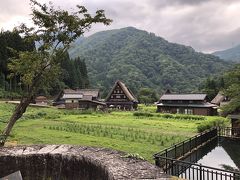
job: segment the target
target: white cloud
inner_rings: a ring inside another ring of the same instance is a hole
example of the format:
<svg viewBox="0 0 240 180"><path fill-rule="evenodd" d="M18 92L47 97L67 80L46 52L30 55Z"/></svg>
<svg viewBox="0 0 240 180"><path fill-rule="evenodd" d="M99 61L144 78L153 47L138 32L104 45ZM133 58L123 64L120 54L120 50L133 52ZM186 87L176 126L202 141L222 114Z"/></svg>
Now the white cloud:
<svg viewBox="0 0 240 180"><path fill-rule="evenodd" d="M94 25L92 31L86 35L88 35L101 30L105 30L130 26L149 31L170 41L183 44L189 45L199 51L209 52L222 49L228 48L240 43L240 29L239 31L240 23L240 4L239 0L233 0L229 1L223 0L170 0L141 0L137 1L125 0L72 0L52 0L53 4L69 9L79 3L81 3L87 7L92 13L98 9L104 9L106 12L106 16L113 19L111 26L106 27L102 25ZM5 29L17 24L17 22L25 22L29 17L29 1L25 0L10 0L1 2L0 13L0 26ZM43 0L40 2L48 2L47 0Z"/></svg>

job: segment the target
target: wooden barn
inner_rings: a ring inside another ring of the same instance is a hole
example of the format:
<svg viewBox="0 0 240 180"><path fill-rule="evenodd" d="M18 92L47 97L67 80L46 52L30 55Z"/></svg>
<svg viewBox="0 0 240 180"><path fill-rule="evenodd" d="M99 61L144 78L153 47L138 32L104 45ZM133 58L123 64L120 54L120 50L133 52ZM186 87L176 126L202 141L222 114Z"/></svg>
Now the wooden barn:
<svg viewBox="0 0 240 180"><path fill-rule="evenodd" d="M207 101L207 95L205 94L173 94L169 93L171 94L166 94L162 95L157 105L157 111L163 113L169 113L176 114L174 113L184 114L203 115L216 115L217 113L217 105L212 104L208 102Z"/></svg>
<svg viewBox="0 0 240 180"><path fill-rule="evenodd" d="M93 89L82 89L74 90L70 89L66 89L62 91L61 91L57 97L54 101L53 105L61 107L63 106L67 109L95 109L99 108L101 109L105 107L106 105L105 103L100 101L99 98L100 98L99 94L99 90Z"/></svg>
<svg viewBox="0 0 240 180"><path fill-rule="evenodd" d="M107 107L112 108L117 108L123 110L133 110L137 109L138 101L137 99L131 91L127 87L124 83L118 80L119 81L116 81L114 85L108 95L105 101L107 105Z"/></svg>

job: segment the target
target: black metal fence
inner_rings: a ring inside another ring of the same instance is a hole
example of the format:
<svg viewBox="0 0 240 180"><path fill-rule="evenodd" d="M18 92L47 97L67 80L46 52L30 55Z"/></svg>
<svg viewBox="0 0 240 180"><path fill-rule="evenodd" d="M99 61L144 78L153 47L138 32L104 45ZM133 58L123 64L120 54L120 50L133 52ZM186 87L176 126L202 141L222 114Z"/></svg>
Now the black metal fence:
<svg viewBox="0 0 240 180"><path fill-rule="evenodd" d="M165 157L159 157L160 163L161 161L160 167L162 167L165 173L185 179L192 180L240 180L240 173L232 171L224 170L216 168L201 165L195 164L188 162L174 159Z"/></svg>
<svg viewBox="0 0 240 180"><path fill-rule="evenodd" d="M161 156L176 159L182 157L191 152L196 148L210 140L217 137L218 136L218 132L217 128L213 128L215 129L212 129L203 133L201 133L193 137L179 143L158 153L154 154L154 157L156 161L156 166L157 164L157 158Z"/></svg>
<svg viewBox="0 0 240 180"><path fill-rule="evenodd" d="M195 136L164 150L158 153L154 154L154 157L156 165L162 168L164 172L170 175L177 176L185 179L194 180L240 180L240 172L237 172L226 170L195 164L194 163L180 160L185 157L191 157L192 152L196 152L197 149L208 142L212 142L215 138L220 137L235 137L233 138L240 137L240 128L234 128L228 127L226 128L215 128L203 133L201 133Z"/></svg>

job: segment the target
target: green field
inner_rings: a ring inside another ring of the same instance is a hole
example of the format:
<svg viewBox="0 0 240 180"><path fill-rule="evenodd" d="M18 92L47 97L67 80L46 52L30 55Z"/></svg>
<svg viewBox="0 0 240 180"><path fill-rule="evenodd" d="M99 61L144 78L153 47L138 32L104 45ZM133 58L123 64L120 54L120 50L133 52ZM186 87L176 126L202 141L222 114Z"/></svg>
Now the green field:
<svg viewBox="0 0 240 180"><path fill-rule="evenodd" d="M128 153L137 153L141 156L152 162L152 155L157 152L175 143L197 134L197 126L205 121L211 121L220 117L200 117L204 120L194 120L185 116L185 119L177 119L154 113L156 107L148 107L140 106L141 112L149 112L145 115L136 116L133 112L113 112L107 113L87 111L82 112L78 110L61 110L53 108L29 108L22 118L15 125L11 135L8 139L8 144L75 144L89 146L107 147L127 152ZM0 103L0 131L4 128L14 108L14 105L4 103Z"/></svg>

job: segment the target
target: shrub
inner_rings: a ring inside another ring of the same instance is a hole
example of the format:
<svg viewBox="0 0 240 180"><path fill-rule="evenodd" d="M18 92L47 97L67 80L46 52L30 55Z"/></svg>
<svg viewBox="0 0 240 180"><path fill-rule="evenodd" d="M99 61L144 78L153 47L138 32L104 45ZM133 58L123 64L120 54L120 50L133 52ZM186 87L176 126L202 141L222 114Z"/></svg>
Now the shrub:
<svg viewBox="0 0 240 180"><path fill-rule="evenodd" d="M145 117L153 117L154 115L148 112L134 112L133 115L135 116L142 117L140 116Z"/></svg>
<svg viewBox="0 0 240 180"><path fill-rule="evenodd" d="M197 127L198 132L202 132L206 130L210 129L214 127L224 127L228 124L228 120L224 118L219 117L219 118L207 121L205 121L199 124Z"/></svg>
<svg viewBox="0 0 240 180"><path fill-rule="evenodd" d="M166 118L173 118L175 117L171 114L164 114L162 115L161 116L161 117Z"/></svg>
<svg viewBox="0 0 240 180"><path fill-rule="evenodd" d="M39 112L38 111L37 116L42 117L46 116L48 114L45 112Z"/></svg>
<svg viewBox="0 0 240 180"><path fill-rule="evenodd" d="M190 115L182 115L178 114L174 116L175 119L179 119L190 120L205 120L205 117L204 116Z"/></svg>

